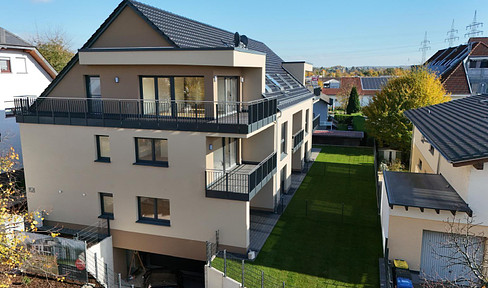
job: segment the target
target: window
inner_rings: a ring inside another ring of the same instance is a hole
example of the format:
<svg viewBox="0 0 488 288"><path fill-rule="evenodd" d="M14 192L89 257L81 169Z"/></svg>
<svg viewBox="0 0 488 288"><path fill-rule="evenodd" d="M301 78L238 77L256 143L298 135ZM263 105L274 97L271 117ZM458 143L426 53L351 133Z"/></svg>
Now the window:
<svg viewBox="0 0 488 288"><path fill-rule="evenodd" d="M170 204L168 199L164 199L144 197L138 197L138 223L144 223L161 225L170 226Z"/></svg>
<svg viewBox="0 0 488 288"><path fill-rule="evenodd" d="M171 116L175 117L178 116L183 117L190 112L192 117L197 113L198 117L205 117L204 113L199 113L199 111L189 111L196 108L193 102L205 101L205 92L204 77L144 77L141 77L141 97L143 101L142 108L144 114L148 115ZM176 106L171 106L171 101L176 101Z"/></svg>
<svg viewBox="0 0 488 288"><path fill-rule="evenodd" d="M105 193L101 192L100 195L100 200L101 214L98 218L114 219L113 206L113 194L109 193Z"/></svg>
<svg viewBox="0 0 488 288"><path fill-rule="evenodd" d="M477 68L477 62L479 61L474 60L470 60L469 63L469 68Z"/></svg>
<svg viewBox="0 0 488 288"><path fill-rule="evenodd" d="M306 113L305 118L305 133L308 133L309 131L309 109L307 109L305 115Z"/></svg>
<svg viewBox="0 0 488 288"><path fill-rule="evenodd" d="M168 167L168 143L167 139L140 138L135 138L136 152L136 164L157 166Z"/></svg>
<svg viewBox="0 0 488 288"><path fill-rule="evenodd" d="M110 162L110 149L109 136L103 135L96 135L97 154L97 158L96 162Z"/></svg>
<svg viewBox="0 0 488 288"><path fill-rule="evenodd" d="M9 59L0 59L0 73L9 73L11 72L11 68L10 61Z"/></svg>
<svg viewBox="0 0 488 288"><path fill-rule="evenodd" d="M287 147L286 143L287 135L287 122L286 122L282 124L281 135L281 150L282 156L283 158L283 154L287 154Z"/></svg>
<svg viewBox="0 0 488 288"><path fill-rule="evenodd" d="M429 151L432 155L434 155L434 147L431 145L430 144Z"/></svg>
<svg viewBox="0 0 488 288"><path fill-rule="evenodd" d="M420 172L422 169L422 160L419 159L418 166Z"/></svg>
<svg viewBox="0 0 488 288"><path fill-rule="evenodd" d="M86 87L88 102L88 112L91 113L102 113L101 89L100 76L86 76Z"/></svg>
<svg viewBox="0 0 488 288"><path fill-rule="evenodd" d="M27 72L26 59L22 57L17 57L16 60L16 68L17 74L26 74Z"/></svg>
<svg viewBox="0 0 488 288"><path fill-rule="evenodd" d="M482 60L480 66L480 68L488 68L488 60Z"/></svg>

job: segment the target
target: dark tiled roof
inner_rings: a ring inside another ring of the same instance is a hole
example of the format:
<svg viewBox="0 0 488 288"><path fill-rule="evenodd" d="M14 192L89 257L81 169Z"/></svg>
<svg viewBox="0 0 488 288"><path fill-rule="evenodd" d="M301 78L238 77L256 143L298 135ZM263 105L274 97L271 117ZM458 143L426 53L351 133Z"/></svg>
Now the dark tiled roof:
<svg viewBox="0 0 488 288"><path fill-rule="evenodd" d="M33 45L27 42L21 38L7 30L3 29L5 28L0 27L0 45L16 46L29 47L33 47ZM2 36L5 35L5 37Z"/></svg>
<svg viewBox="0 0 488 288"><path fill-rule="evenodd" d="M137 9L180 48L216 48L233 46L234 38L234 33L209 25L181 16L135 1L130 1L134 6ZM249 38L248 49L258 51L266 54L266 73L285 73L281 66L283 60L263 43Z"/></svg>
<svg viewBox="0 0 488 288"><path fill-rule="evenodd" d="M477 95L444 103L412 110L406 111L405 114L419 130L426 139L451 163L460 163L472 160L488 157L488 95Z"/></svg>
<svg viewBox="0 0 488 288"><path fill-rule="evenodd" d="M469 215L472 215L472 211L465 202L441 174L429 174L401 172L385 171L384 175L386 190L390 207L396 206L414 207L441 210L445 210L454 212L465 212Z"/></svg>

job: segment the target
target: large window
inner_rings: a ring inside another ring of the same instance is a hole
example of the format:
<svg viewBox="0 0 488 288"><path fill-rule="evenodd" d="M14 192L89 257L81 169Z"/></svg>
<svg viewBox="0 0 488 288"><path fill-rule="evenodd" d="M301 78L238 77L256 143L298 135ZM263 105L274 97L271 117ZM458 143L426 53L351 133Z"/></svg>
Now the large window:
<svg viewBox="0 0 488 288"><path fill-rule="evenodd" d="M113 202L113 194L109 193L104 193L100 192L100 197L101 215L98 217L101 218L114 219Z"/></svg>
<svg viewBox="0 0 488 288"><path fill-rule="evenodd" d="M282 155L287 154L287 147L286 143L287 135L287 122L286 122L282 124L281 135L281 153Z"/></svg>
<svg viewBox="0 0 488 288"><path fill-rule="evenodd" d="M224 115L232 113L237 111L237 106L236 102L238 101L239 95L239 90L238 77L218 77L217 83L218 91L218 109L219 115Z"/></svg>
<svg viewBox="0 0 488 288"><path fill-rule="evenodd" d="M89 113L102 113L102 109L101 93L100 76L86 76L86 87L88 102L88 109Z"/></svg>
<svg viewBox="0 0 488 288"><path fill-rule="evenodd" d="M168 167L168 143L167 139L141 138L135 138L136 152L136 164L149 165L157 166Z"/></svg>
<svg viewBox="0 0 488 288"><path fill-rule="evenodd" d="M153 198L145 197L138 197L138 222L143 223L163 225L170 226L170 204L168 199Z"/></svg>
<svg viewBox="0 0 488 288"><path fill-rule="evenodd" d="M144 114L151 115L182 117L188 116L195 117L196 114L199 117L205 117L202 108L203 104L198 102L205 100L205 92L204 77L147 77L145 76L141 78L141 97L143 101L142 108ZM171 104L172 99L174 101L174 105Z"/></svg>
<svg viewBox="0 0 488 288"><path fill-rule="evenodd" d="M0 61L0 73L9 73L11 72L11 68L10 59L1 58Z"/></svg>
<svg viewBox="0 0 488 288"><path fill-rule="evenodd" d="M96 135L97 155L97 162L110 162L110 149L109 136L103 135Z"/></svg>

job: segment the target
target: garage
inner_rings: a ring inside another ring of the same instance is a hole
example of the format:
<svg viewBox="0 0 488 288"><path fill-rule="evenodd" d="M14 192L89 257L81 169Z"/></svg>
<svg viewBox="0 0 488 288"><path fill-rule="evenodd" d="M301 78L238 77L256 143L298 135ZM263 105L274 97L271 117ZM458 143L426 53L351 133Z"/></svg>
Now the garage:
<svg viewBox="0 0 488 288"><path fill-rule="evenodd" d="M466 240L466 236L458 235L458 240L454 241L452 236L447 233L437 232L424 230L422 237L421 263L420 270L421 277L428 280L439 281L453 281L461 279L474 279L474 275L470 269L464 265L450 265L451 262L447 259L463 259L458 248L454 247L453 243L469 243L464 251L473 256L477 263L481 264L483 260L485 239L478 237L470 237Z"/></svg>

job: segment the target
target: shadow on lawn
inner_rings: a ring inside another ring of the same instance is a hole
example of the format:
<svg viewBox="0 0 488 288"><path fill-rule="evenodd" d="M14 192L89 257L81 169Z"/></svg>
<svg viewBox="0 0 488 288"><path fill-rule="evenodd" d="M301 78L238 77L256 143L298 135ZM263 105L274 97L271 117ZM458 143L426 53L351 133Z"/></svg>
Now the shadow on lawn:
<svg viewBox="0 0 488 288"><path fill-rule="evenodd" d="M365 287L379 287L378 259L381 255L380 223L377 214L372 150L338 147L325 147L322 151L271 234L254 264L320 277L324 279L324 284L337 281L354 284L359 284Z"/></svg>

